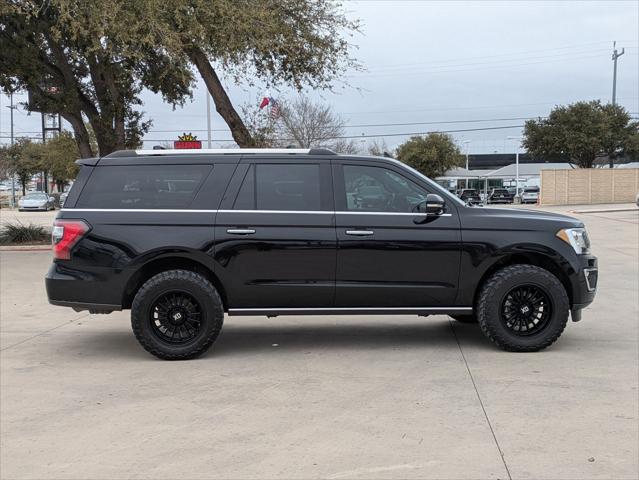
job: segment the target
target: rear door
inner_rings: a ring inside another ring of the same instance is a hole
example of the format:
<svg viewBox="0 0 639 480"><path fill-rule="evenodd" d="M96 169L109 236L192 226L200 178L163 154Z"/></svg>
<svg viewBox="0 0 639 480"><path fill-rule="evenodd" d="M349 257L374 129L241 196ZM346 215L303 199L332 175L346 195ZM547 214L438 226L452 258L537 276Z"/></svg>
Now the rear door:
<svg viewBox="0 0 639 480"><path fill-rule="evenodd" d="M386 162L335 160L333 167L336 210L336 228L338 240L336 277L336 307L383 307L387 308L438 307L454 305L458 282L461 246L460 223L456 207L449 201L442 215L430 217L415 212L415 206L425 199L428 193L439 193L429 189L428 185L402 168Z"/></svg>
<svg viewBox="0 0 639 480"><path fill-rule="evenodd" d="M225 286L231 313L286 308L326 308L332 306L334 297L336 242L330 160L310 157L256 158L247 155L241 162L216 218L215 247L216 272Z"/></svg>

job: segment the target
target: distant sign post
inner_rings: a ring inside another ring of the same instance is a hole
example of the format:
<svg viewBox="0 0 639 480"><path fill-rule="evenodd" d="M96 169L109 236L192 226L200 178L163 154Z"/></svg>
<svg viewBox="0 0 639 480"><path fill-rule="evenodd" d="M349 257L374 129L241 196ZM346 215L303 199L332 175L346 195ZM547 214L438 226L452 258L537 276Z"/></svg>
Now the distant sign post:
<svg viewBox="0 0 639 480"><path fill-rule="evenodd" d="M174 142L174 149L202 149L202 144L200 140L197 140L197 137L192 135L191 133L187 134L185 134L178 136L178 140Z"/></svg>

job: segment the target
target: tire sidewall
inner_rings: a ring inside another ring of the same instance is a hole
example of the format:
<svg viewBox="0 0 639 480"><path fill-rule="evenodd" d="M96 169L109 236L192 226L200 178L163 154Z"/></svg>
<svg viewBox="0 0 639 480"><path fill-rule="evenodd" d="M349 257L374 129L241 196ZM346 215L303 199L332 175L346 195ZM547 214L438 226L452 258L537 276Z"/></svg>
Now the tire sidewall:
<svg viewBox="0 0 639 480"><path fill-rule="evenodd" d="M162 358L190 358L203 352L215 339L220 330L223 319L223 308L214 287L201 276L181 271L169 271L155 276L145 283L134 299L131 316L133 329L143 346L153 354ZM201 327L196 337L183 344L172 344L161 339L154 331L152 312L152 307L161 296L171 292L182 292L191 295L199 304L201 312Z"/></svg>
<svg viewBox="0 0 639 480"><path fill-rule="evenodd" d="M569 311L569 302L564 288L560 281L549 272L538 267L526 266L519 269L510 267L500 272L488 282L481 295L478 317L479 323L492 340L501 345L510 349L533 350L544 348L554 341L563 331L566 325ZM525 336L517 335L507 328L502 319L502 305L508 292L514 288L522 285L531 285L542 289L548 297L550 301L551 314L547 324L541 331Z"/></svg>

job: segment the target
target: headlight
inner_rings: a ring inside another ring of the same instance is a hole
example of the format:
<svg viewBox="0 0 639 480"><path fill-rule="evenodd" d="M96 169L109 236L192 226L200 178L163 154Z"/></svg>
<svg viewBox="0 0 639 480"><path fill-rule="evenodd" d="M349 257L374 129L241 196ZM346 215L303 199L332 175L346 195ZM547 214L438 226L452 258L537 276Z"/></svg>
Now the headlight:
<svg viewBox="0 0 639 480"><path fill-rule="evenodd" d="M570 245L574 249L577 254L586 254L590 253L590 242L585 228L570 228L568 229L563 229L557 232L556 236Z"/></svg>

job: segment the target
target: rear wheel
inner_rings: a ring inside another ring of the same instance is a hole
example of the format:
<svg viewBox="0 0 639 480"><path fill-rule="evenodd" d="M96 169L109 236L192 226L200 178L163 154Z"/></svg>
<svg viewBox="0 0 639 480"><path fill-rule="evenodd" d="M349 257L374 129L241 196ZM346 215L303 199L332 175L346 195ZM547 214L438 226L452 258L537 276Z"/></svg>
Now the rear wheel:
<svg viewBox="0 0 639 480"><path fill-rule="evenodd" d="M223 305L220 297L214 286L204 277L194 272L183 270L169 270L156 275L143 284L134 299L131 310L131 318L133 331L140 344L149 352L162 359L169 360L190 359L200 355L206 351L218 336L223 324Z"/></svg>
<svg viewBox="0 0 639 480"><path fill-rule="evenodd" d="M531 352L546 348L557 340L565 328L569 313L569 299L561 282L550 272L542 268L530 265L513 265L500 270L491 276L481 289L477 305L477 316L482 332L495 344L508 351Z"/></svg>

